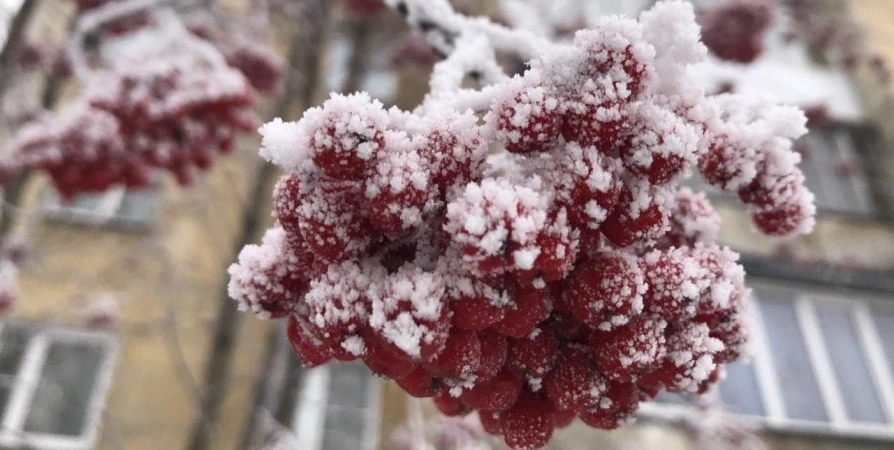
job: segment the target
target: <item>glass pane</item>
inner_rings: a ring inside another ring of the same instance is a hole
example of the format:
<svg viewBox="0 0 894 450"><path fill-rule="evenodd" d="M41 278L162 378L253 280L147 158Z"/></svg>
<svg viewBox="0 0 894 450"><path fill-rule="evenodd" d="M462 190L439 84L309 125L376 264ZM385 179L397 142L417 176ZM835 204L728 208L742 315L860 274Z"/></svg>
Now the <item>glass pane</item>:
<svg viewBox="0 0 894 450"><path fill-rule="evenodd" d="M817 316L822 330L827 351L849 419L856 421L879 423L886 423L885 414L874 384L852 317L848 309L834 305L825 305L816 303Z"/></svg>
<svg viewBox="0 0 894 450"><path fill-rule="evenodd" d="M886 358L888 367L890 373L894 374L894 311L890 308L885 308L873 307L872 312L873 320L879 335Z"/></svg>
<svg viewBox="0 0 894 450"><path fill-rule="evenodd" d="M52 342L49 347L34 397L24 425L24 432L55 434L70 436L79 436L84 433L87 417L87 409L97 387L97 379L105 354L105 349L97 344L82 342Z"/></svg>
<svg viewBox="0 0 894 450"><path fill-rule="evenodd" d="M719 387L720 398L731 412L759 416L764 416L765 412L754 368L752 364L735 363L726 366L727 375Z"/></svg>
<svg viewBox="0 0 894 450"><path fill-rule="evenodd" d="M694 404L691 398L679 394L671 393L666 391L662 391L655 399L655 403L678 405L690 405Z"/></svg>
<svg viewBox="0 0 894 450"><path fill-rule="evenodd" d="M147 224L152 222L158 207L160 197L158 188L148 188L140 190L130 190L126 192L117 215L129 223L140 224Z"/></svg>
<svg viewBox="0 0 894 450"><path fill-rule="evenodd" d="M775 289L755 289L759 300L760 313L767 338L767 343L775 369L787 416L795 419L819 421L828 421L828 419L802 334L800 326L792 300L794 292Z"/></svg>
<svg viewBox="0 0 894 450"><path fill-rule="evenodd" d="M363 365L358 363L335 365L331 369L328 404L325 423L322 450L362 449L365 444L366 425L370 414L378 414L368 410L369 391L373 380L370 371Z"/></svg>
<svg viewBox="0 0 894 450"><path fill-rule="evenodd" d="M0 333L0 412L5 412L14 384L31 336L32 331L25 327L12 324L3 324Z"/></svg>

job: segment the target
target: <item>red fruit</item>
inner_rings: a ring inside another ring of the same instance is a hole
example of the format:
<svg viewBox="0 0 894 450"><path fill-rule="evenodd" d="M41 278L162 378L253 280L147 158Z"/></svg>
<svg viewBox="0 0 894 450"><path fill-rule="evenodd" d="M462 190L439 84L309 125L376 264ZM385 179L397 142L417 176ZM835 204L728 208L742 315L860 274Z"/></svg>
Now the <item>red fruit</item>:
<svg viewBox="0 0 894 450"><path fill-rule="evenodd" d="M620 190L620 184L616 175L620 166L615 159L601 154L596 147L583 147L575 143L570 143L564 149L555 173L551 175L555 180L559 204L565 207L569 222L581 231L596 230L613 209Z"/></svg>
<svg viewBox="0 0 894 450"><path fill-rule="evenodd" d="M670 322L676 322L685 318L695 317L697 304L701 294L699 280L703 272L692 258L688 258L685 251L674 249L666 252L656 250L649 253L639 259L639 265L644 275L644 281L650 286L644 297L644 312L658 316Z"/></svg>
<svg viewBox="0 0 894 450"><path fill-rule="evenodd" d="M727 320L722 321L711 329L710 336L717 339L724 344L724 349L713 356L716 363L732 362L741 358L746 351L751 338L751 331L747 313L741 312L730 316Z"/></svg>
<svg viewBox="0 0 894 450"><path fill-rule="evenodd" d="M347 361L355 359L363 354L365 350L364 342L372 339L362 339L359 333L367 331L365 327L370 311L370 301L366 294L371 280L381 276L381 271L354 263L347 262L339 265L332 265L324 275L313 282L311 288L305 296L304 303L307 307L309 320L320 339L328 345L337 359Z"/></svg>
<svg viewBox="0 0 894 450"><path fill-rule="evenodd" d="M225 55L227 63L241 72L258 92L268 94L273 93L282 78L283 66L281 59L274 53L264 46L243 44L228 50Z"/></svg>
<svg viewBox="0 0 894 450"><path fill-rule="evenodd" d="M600 429L614 429L632 422L639 407L638 387L631 383L619 383L602 381L597 383L599 392L594 397L590 407L580 413L579 418L589 426ZM594 393L598 390L594 387Z"/></svg>
<svg viewBox="0 0 894 450"><path fill-rule="evenodd" d="M300 178L295 174L286 174L281 177L274 189L274 213L281 226L291 235L300 235L300 231L299 227L300 219L299 208L301 203L300 184Z"/></svg>
<svg viewBox="0 0 894 450"><path fill-rule="evenodd" d="M433 129L428 135L427 141L421 151L430 163L433 184L437 186L439 195L442 199L452 186L463 186L478 176L487 153L487 142L480 134L480 129L477 124L478 118L473 114L469 113L461 114L448 109L431 118L429 127Z"/></svg>
<svg viewBox="0 0 894 450"><path fill-rule="evenodd" d="M626 120L629 115L629 109L626 103L604 97L605 93L594 86L593 94L582 96L580 100L568 102L563 105L563 123L561 129L561 134L567 142L585 147L591 147L606 155L612 153L617 147L622 135L626 129Z"/></svg>
<svg viewBox="0 0 894 450"><path fill-rule="evenodd" d="M638 317L633 319L626 325L619 328L611 333L595 332L590 334L590 346L593 352L593 359L600 372L610 379L617 381L631 381L644 374L659 364L666 351L664 333L667 324L663 319L655 318Z"/></svg>
<svg viewBox="0 0 894 450"><path fill-rule="evenodd" d="M239 302L240 309L245 310L250 309L263 318L275 318L284 317L292 312L308 288L307 272L312 265L312 261L299 259L292 251L283 228L272 228L265 233L261 245L248 245L240 251L237 264L233 264L228 270L231 277L228 287L229 295Z"/></svg>
<svg viewBox="0 0 894 450"><path fill-rule="evenodd" d="M508 349L508 343L506 337L489 330L485 330L478 333L478 337L481 350L481 356L479 368L475 373L476 379L478 382L490 379L500 372L506 362Z"/></svg>
<svg viewBox="0 0 894 450"><path fill-rule="evenodd" d="M401 379L413 373L417 368L417 364L410 360L398 357L386 350L378 343L376 339L366 339L366 351L363 356L363 360L373 373L391 379Z"/></svg>
<svg viewBox="0 0 894 450"><path fill-rule="evenodd" d="M792 202L781 205L772 209L760 210L752 212L752 220L756 227L765 234L773 236L787 236L799 233L806 233L813 228L815 209L813 202L813 195L804 190L804 196Z"/></svg>
<svg viewBox="0 0 894 450"><path fill-rule="evenodd" d="M688 323L671 330L667 337L667 356L660 365L646 377L649 385L660 383L668 390L672 392L686 391L691 392L697 391L699 384L709 378L716 365L712 356L722 351L724 347L721 341L709 336L710 331L707 326L701 323Z"/></svg>
<svg viewBox="0 0 894 450"><path fill-rule="evenodd" d="M509 345L506 363L508 367L512 368L522 374L537 378L542 377L551 371L558 356L558 342L553 331L549 328L537 328L526 337L509 340Z"/></svg>
<svg viewBox="0 0 894 450"><path fill-rule="evenodd" d="M366 179L365 192L370 201L368 206L370 223L388 236L401 236L413 231L423 223L426 203L429 198L428 192L431 186L431 175L426 162L414 147L410 138L403 134L394 133L387 135L386 143L390 151L380 156L374 172ZM391 146L397 150L390 150Z"/></svg>
<svg viewBox="0 0 894 450"><path fill-rule="evenodd" d="M626 188L622 190L616 206L600 228L602 232L611 242L620 247L627 247L639 242L650 242L663 236L669 230L668 207L670 201L666 191L654 187L646 189L637 186L635 194Z"/></svg>
<svg viewBox="0 0 894 450"><path fill-rule="evenodd" d="M720 59L732 61L744 64L754 62L762 52L764 36L773 19L773 3L765 0L731 0L699 9L698 20L702 30L702 40L711 52Z"/></svg>
<svg viewBox="0 0 894 450"><path fill-rule="evenodd" d="M496 100L491 109L491 120L495 122L497 138L505 147L509 151L515 153L525 153L535 151L549 151L559 136L562 123L562 119L559 110L560 100L547 87L526 85L523 83L517 83L500 98Z"/></svg>
<svg viewBox="0 0 894 450"><path fill-rule="evenodd" d="M325 175L334 179L360 181L370 169L376 155L384 146L384 125L387 121L387 115L379 102L371 100L367 94L362 93L346 96L334 94L320 107L306 111L302 122L310 139L309 143L313 162L322 170Z"/></svg>
<svg viewBox="0 0 894 450"><path fill-rule="evenodd" d="M446 391L434 397L433 400L436 406L441 413L449 417L453 417L467 414L471 411L457 398L450 395L450 393Z"/></svg>
<svg viewBox="0 0 894 450"><path fill-rule="evenodd" d="M512 408L501 413L501 422L504 438L507 445L514 450L531 449L537 449L545 446L549 441L555 427L552 406L543 398L528 391L523 391L518 400Z"/></svg>
<svg viewBox="0 0 894 450"><path fill-rule="evenodd" d="M489 380L482 382L476 383L474 387L464 391L461 397L462 402L469 407L475 409L501 411L511 408L518 398L523 386L522 380L516 375L506 370L504 370Z"/></svg>
<svg viewBox="0 0 894 450"><path fill-rule="evenodd" d="M484 410L478 412L480 421L484 430L491 435L502 435L501 413L498 411L482 411Z"/></svg>
<svg viewBox="0 0 894 450"><path fill-rule="evenodd" d="M633 118L633 124L628 136L621 148L620 154L628 171L639 178L647 180L650 185L664 185L678 178L686 167L695 161L699 146L699 137L694 126L672 112L653 104L643 104L637 110Z"/></svg>
<svg viewBox="0 0 894 450"><path fill-rule="evenodd" d="M366 218L361 214L363 197L360 184L352 182L321 181L301 199L299 224L301 233L310 247L319 258L329 262L339 262L347 259L367 248L370 242L370 228Z"/></svg>
<svg viewBox="0 0 894 450"><path fill-rule="evenodd" d="M369 325L384 345L385 349L391 351L397 356L408 359L430 361L442 352L449 340L450 322L448 305L444 295L444 280L438 273L428 272L411 265L402 267L394 273L385 275L383 267L374 265L370 278L373 282L364 294L371 299L371 309Z"/></svg>
<svg viewBox="0 0 894 450"><path fill-rule="evenodd" d="M627 323L630 317L642 311L642 300L647 288L640 268L623 253L603 252L589 261L579 264L569 277L567 286L563 298L565 304L573 316L592 327L607 330Z"/></svg>
<svg viewBox="0 0 894 450"><path fill-rule="evenodd" d="M548 289L524 288L516 288L512 293L513 305L507 307L504 318L492 326L492 330L509 337L520 338L529 335L537 325L548 317L552 307Z"/></svg>
<svg viewBox="0 0 894 450"><path fill-rule="evenodd" d="M479 368L481 360L481 348L477 333L454 328L449 334L444 349L432 360L423 362L423 366L430 370L434 374L441 376L461 378L472 374Z"/></svg>
<svg viewBox="0 0 894 450"><path fill-rule="evenodd" d="M537 246L539 253L534 263L534 271L543 279L550 282L564 279L572 268L577 257L578 241L572 228L568 226L564 210L562 210L552 218L551 223L537 238Z"/></svg>
<svg viewBox="0 0 894 450"><path fill-rule="evenodd" d="M428 371L421 367L418 367L403 378L396 379L396 383L406 392L410 395L417 398L424 398L433 397L443 391L443 386L441 382L431 376Z"/></svg>
<svg viewBox="0 0 894 450"><path fill-rule="evenodd" d="M614 94L620 99L633 100L639 96L652 75L651 61L654 55L654 49L642 43L641 38L629 23L602 21L593 28L579 32L575 35L574 44L586 53L586 59L578 70L585 80L599 77L599 82L606 78L612 85ZM579 85L571 87L579 89Z"/></svg>
<svg viewBox="0 0 894 450"><path fill-rule="evenodd" d="M709 244L714 242L719 232L720 224L720 217L711 205L705 194L701 192L696 193L687 187L683 187L676 193L673 203L670 208L670 229L655 247L660 248L681 247L685 246L692 247L698 242Z"/></svg>
<svg viewBox="0 0 894 450"><path fill-rule="evenodd" d="M313 335L310 327L303 323L303 320L292 314L288 319L287 332L288 339L294 349L305 367L309 368L319 366L330 361L332 357L330 352L327 346Z"/></svg>
<svg viewBox="0 0 894 450"><path fill-rule="evenodd" d="M452 321L454 326L465 330L476 331L484 330L502 319L505 313L505 294L479 281L467 278L462 278L448 288L448 295L453 313ZM462 290L461 287L469 287Z"/></svg>
<svg viewBox="0 0 894 450"><path fill-rule="evenodd" d="M577 417L577 413L573 411L567 410L560 410L556 409L554 412L554 424L556 428L564 428L570 425Z"/></svg>
<svg viewBox="0 0 894 450"><path fill-rule="evenodd" d="M563 349L556 368L545 377L544 386L547 396L557 409L573 412L580 411L589 406L591 385L594 379L595 375L586 347L570 345Z"/></svg>

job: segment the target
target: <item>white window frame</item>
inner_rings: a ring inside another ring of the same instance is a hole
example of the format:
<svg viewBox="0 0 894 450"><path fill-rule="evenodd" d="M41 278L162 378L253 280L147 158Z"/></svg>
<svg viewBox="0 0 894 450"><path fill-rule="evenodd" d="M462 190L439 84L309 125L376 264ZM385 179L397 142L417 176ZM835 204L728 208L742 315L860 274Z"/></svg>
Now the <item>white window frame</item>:
<svg viewBox="0 0 894 450"><path fill-rule="evenodd" d="M327 410L330 406L328 395L331 388L330 382L332 370L338 370L338 366L332 363L307 370L304 375L302 385L298 392L299 397L294 414L292 428L296 433L299 446L302 450L320 450L323 444L327 414ZM369 386L365 415L366 421L363 436L363 447L357 450L376 450L380 439L382 392L382 380L369 372Z"/></svg>
<svg viewBox="0 0 894 450"><path fill-rule="evenodd" d="M766 281L753 283L751 285L790 289L801 288L793 299L795 310L810 362L829 421L823 422L794 419L787 417L780 387L767 341L766 330L760 316L760 304L756 300L752 302L752 315L754 320L752 364L765 416L741 415L742 419L766 430L833 437L867 439L894 440L894 361L887 361L882 341L871 315L870 306L874 304L894 310L893 301L847 291L845 298L819 292L815 287L801 286ZM833 303L846 305L850 312L864 356L887 423L877 424L848 420L845 408L816 314L815 303ZM693 417L696 412L693 407L686 405L655 403L643 403L640 414L642 418L672 421L684 421Z"/></svg>
<svg viewBox="0 0 894 450"><path fill-rule="evenodd" d="M6 410L3 414L0 429L0 446L5 447L39 448L45 450L87 450L93 448L97 443L102 414L110 387L119 349L118 343L114 336L105 333L56 328L37 329L28 340L16 378L12 388ZM87 408L84 432L79 437L42 433L29 433L22 430L35 393L50 345L54 342L88 342L104 348L104 357L97 374L96 386ZM1 331L5 324L0 324Z"/></svg>

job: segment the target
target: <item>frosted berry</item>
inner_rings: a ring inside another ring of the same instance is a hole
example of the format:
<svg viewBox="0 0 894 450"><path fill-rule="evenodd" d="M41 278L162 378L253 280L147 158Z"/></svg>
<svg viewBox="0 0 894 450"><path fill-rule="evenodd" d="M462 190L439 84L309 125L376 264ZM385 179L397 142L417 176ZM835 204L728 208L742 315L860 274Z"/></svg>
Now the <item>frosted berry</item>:
<svg viewBox="0 0 894 450"><path fill-rule="evenodd" d="M569 277L568 284L563 296L564 303L573 315L591 327L608 330L627 323L631 317L642 311L643 305L643 295L647 289L641 269L625 254L610 252L603 252L575 269Z"/></svg>
<svg viewBox="0 0 894 450"><path fill-rule="evenodd" d="M479 368L481 360L481 348L477 333L453 328L448 337L443 350L433 360L422 363L432 372L441 376L460 378L471 375Z"/></svg>
<svg viewBox="0 0 894 450"><path fill-rule="evenodd" d="M507 307L503 319L494 324L492 328L496 332L509 337L522 338L532 332L537 325L548 317L552 308L552 303L549 291L544 289L521 287L513 290L511 295L513 303Z"/></svg>
<svg viewBox="0 0 894 450"><path fill-rule="evenodd" d="M412 372L401 378L396 379L396 383L407 393L414 397L421 398L427 398L435 396L442 392L443 386L440 381L432 376L428 371L421 367L417 367Z"/></svg>
<svg viewBox="0 0 894 450"><path fill-rule="evenodd" d="M549 328L537 328L527 336L509 340L509 347L507 357L507 366L523 374L539 379L551 371L558 356L558 341L553 331Z"/></svg>
<svg viewBox="0 0 894 450"><path fill-rule="evenodd" d="M500 372L507 360L508 346L507 338L499 334L489 330L485 330L478 333L478 337L480 345L481 353L480 363L478 368L475 372L476 381L484 381L490 379Z"/></svg>
<svg viewBox="0 0 894 450"><path fill-rule="evenodd" d="M635 190L624 189L619 196L618 203L613 211L602 225L600 229L605 237L619 247L627 247L637 242L650 242L663 236L669 230L668 207L671 201L667 192L659 188L645 188L638 185Z"/></svg>
<svg viewBox="0 0 894 450"><path fill-rule="evenodd" d="M378 101L372 101L366 93L345 96L334 94L319 108L312 108L306 112L302 121L309 137L309 144L313 162L330 178L360 181L371 167L376 155L384 146L384 134L387 115Z"/></svg>
<svg viewBox="0 0 894 450"><path fill-rule="evenodd" d="M595 376L590 357L586 347L569 345L563 348L562 352L555 369L544 378L544 385L548 398L559 410L579 411L589 406L591 384Z"/></svg>
<svg viewBox="0 0 894 450"><path fill-rule="evenodd" d="M483 428L486 432L492 435L502 435L502 430L501 413L498 411L489 411L481 410L479 413L479 418Z"/></svg>
<svg viewBox="0 0 894 450"><path fill-rule="evenodd" d="M340 262L364 250L370 243L369 225L366 218L362 213L362 186L353 182L329 181L319 181L301 200L299 213L300 219L299 228L307 243L318 257L329 262Z"/></svg>
<svg viewBox="0 0 894 450"><path fill-rule="evenodd" d="M559 112L559 105L560 99L546 87L521 83L516 83L513 88L506 91L503 98L499 98L494 102L490 113L497 132L497 138L505 147L509 151L515 153L525 153L535 151L546 151L550 150L558 138L562 124Z"/></svg>
<svg viewBox="0 0 894 450"><path fill-rule="evenodd" d="M464 404L471 408L485 410L491 410L500 411L505 410L513 406L518 398L523 386L522 380L515 374L509 371L504 370L489 380L476 383L474 387L463 392L461 399Z"/></svg>
<svg viewBox="0 0 894 450"><path fill-rule="evenodd" d="M504 438L507 445L514 450L531 449L537 449L545 446L549 441L555 428L552 408L548 401L541 397L524 390L518 400L512 408L501 413L501 421Z"/></svg>
<svg viewBox="0 0 894 450"><path fill-rule="evenodd" d="M663 319L642 317L637 317L627 324L619 328L612 333L594 332L590 334L590 345L594 355L594 360L599 371L607 377L615 381L625 381L634 380L656 366L666 353L664 334L666 323Z"/></svg>
<svg viewBox="0 0 894 450"><path fill-rule="evenodd" d="M311 368L324 364L332 359L331 353L326 345L314 336L310 327L299 318L294 315L289 317L287 329L287 334L289 341L305 367Z"/></svg>
<svg viewBox="0 0 894 450"><path fill-rule="evenodd" d="M443 392L433 398L434 403L440 412L446 416L451 417L465 415L471 411L457 398L451 396L449 392Z"/></svg>

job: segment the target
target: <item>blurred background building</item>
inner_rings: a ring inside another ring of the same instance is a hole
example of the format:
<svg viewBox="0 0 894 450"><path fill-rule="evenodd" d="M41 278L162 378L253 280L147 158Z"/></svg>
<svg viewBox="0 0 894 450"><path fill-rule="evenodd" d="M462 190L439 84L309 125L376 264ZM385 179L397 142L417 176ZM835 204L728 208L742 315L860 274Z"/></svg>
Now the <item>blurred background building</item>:
<svg viewBox="0 0 894 450"><path fill-rule="evenodd" d="M226 268L244 244L259 241L259 233L269 225L272 185L279 174L257 157L258 140L247 137L236 152L186 190L162 176L151 190L116 190L62 204L46 180L36 175L8 188L2 230L8 240L25 242L26 260L20 274L20 300L0 323L0 448L71 449L253 449L271 445L298 450L390 449L393 432L414 418L415 405L392 384L374 378L362 364L334 364L304 371L286 340L282 323L257 321L238 312L226 292ZM770 449L894 449L894 153L894 92L887 66L894 63L894 2L883 0L823 0L823 10L841 26L855 27L871 61L844 72L801 41L788 39L783 24L769 33L766 50L753 65L713 62L693 70L708 89L771 95L815 112L810 134L802 140L803 167L820 209L816 230L810 236L784 243L768 241L752 230L747 214L720 193L710 193L724 219L721 240L742 254L757 300L754 356L751 362L730 367L716 397L732 415L756 427ZM411 108L426 93L428 72L436 58L418 41L409 38L401 20L387 12L361 17L325 0L271 2L271 35L290 68L281 91L263 106L262 117L294 119L329 91L367 90L387 103ZM698 409L694 399L666 396L644 408L638 426L607 434L575 426L558 433L550 449L695 449L688 421ZM1 140L16 128L9 105L54 109L73 88L47 68L43 71L0 74L10 86L4 100ZM12 1L3 14L32 41L59 44L71 25L73 6L69 0ZM635 13L650 1L590 0L595 11ZM456 4L471 13L503 13L495 2L463 1ZM224 3L237 12L249 6L236 0Z"/></svg>

